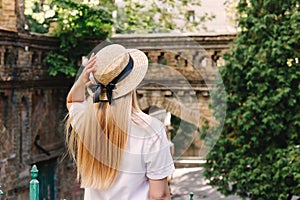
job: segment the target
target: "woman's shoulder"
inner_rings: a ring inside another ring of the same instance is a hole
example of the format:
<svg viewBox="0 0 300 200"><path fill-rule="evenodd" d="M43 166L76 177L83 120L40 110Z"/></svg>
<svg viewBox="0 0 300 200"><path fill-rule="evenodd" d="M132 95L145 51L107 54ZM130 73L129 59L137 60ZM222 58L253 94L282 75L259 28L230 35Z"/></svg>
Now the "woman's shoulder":
<svg viewBox="0 0 300 200"><path fill-rule="evenodd" d="M142 112L140 112L133 114L132 117L133 124L142 128L144 128L149 129L149 128L154 130L160 132L161 129L164 128L164 124L159 120L154 117L151 116L147 114Z"/></svg>

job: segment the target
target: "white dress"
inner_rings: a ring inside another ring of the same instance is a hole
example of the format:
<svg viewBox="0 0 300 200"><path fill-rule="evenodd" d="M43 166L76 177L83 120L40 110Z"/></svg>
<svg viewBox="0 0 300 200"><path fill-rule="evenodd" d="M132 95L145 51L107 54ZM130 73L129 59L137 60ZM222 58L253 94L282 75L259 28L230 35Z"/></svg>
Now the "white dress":
<svg viewBox="0 0 300 200"><path fill-rule="evenodd" d="M147 115L150 125L144 127L138 126L131 122L127 146L123 155L122 163L120 169L119 175L115 183L110 188L106 190L90 188L85 188L84 200L149 200L149 179L157 180L162 179L172 174L175 169L172 157L170 151L170 144L166 135L164 125L158 120ZM73 103L70 109L69 114L76 118L79 117L81 112L75 112L79 110L84 109L85 103Z"/></svg>

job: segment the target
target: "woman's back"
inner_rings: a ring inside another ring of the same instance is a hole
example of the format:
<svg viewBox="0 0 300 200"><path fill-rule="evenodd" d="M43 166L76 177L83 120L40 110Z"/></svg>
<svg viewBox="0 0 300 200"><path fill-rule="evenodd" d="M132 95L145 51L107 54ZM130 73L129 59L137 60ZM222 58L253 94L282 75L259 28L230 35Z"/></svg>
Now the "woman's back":
<svg viewBox="0 0 300 200"><path fill-rule="evenodd" d="M161 179L167 176L173 172L174 168L172 159L169 155L169 143L167 139L163 124L156 119L149 116L147 116L148 125L145 124L139 125L133 122L130 126L130 130L126 147L124 151L123 157L119 171L119 175L114 184L109 189L105 190L90 188L85 188L85 199L90 199L113 200L117 199L132 200L143 200L149 199L149 178Z"/></svg>

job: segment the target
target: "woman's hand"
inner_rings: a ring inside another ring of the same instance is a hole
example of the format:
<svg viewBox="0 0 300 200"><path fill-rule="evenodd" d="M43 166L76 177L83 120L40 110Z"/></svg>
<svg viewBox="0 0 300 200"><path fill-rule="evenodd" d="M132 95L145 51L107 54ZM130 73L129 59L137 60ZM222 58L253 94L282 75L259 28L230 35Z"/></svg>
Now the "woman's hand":
<svg viewBox="0 0 300 200"><path fill-rule="evenodd" d="M85 85L89 83L90 81L89 76L90 78L90 73L92 73L96 71L95 65L96 61L96 57L93 52L89 60L88 61L88 62L84 68L79 78L78 77L78 82L79 80L82 84L86 84Z"/></svg>

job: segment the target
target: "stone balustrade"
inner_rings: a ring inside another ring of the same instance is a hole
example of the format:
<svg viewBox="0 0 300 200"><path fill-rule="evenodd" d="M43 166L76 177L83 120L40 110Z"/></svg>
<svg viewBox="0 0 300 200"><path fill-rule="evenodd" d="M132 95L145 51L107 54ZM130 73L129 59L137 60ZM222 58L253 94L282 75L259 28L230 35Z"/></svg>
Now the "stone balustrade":
<svg viewBox="0 0 300 200"><path fill-rule="evenodd" d="M122 44L128 48L138 48L145 52L149 59L150 63L167 65L173 68L182 74L188 80L192 83L198 83L200 77L208 82L215 72L212 67L222 64L221 54L224 50L228 49L230 41L234 38L234 35L210 35L202 36L188 35L150 34L145 35L117 35L109 39L113 42ZM21 80L41 80L47 78L47 67L43 61L48 52L59 48L59 40L56 38L37 35L0 30L0 81ZM167 80L170 76L165 76L163 80ZM97 44L97 40L89 41Z"/></svg>
<svg viewBox="0 0 300 200"><path fill-rule="evenodd" d="M59 46L59 41L55 38L47 37L38 35L34 35L9 31L0 30L0 81L6 82L15 80L16 81L35 81L49 79L47 72L47 67L43 61L44 57L46 56L49 51L57 49Z"/></svg>

